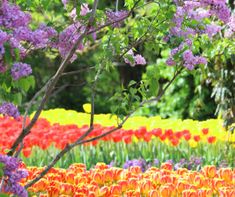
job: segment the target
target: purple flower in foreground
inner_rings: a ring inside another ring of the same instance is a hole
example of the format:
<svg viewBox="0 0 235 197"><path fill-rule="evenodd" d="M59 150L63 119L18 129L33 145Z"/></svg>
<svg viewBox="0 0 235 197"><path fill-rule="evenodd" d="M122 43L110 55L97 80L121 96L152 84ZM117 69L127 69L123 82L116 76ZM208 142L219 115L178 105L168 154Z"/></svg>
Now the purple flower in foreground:
<svg viewBox="0 0 235 197"><path fill-rule="evenodd" d="M5 116L10 116L16 118L17 118L21 115L20 114L17 107L13 104L8 102L4 102L0 107L0 114L7 115Z"/></svg>
<svg viewBox="0 0 235 197"><path fill-rule="evenodd" d="M128 15L128 11L122 10L120 11L115 12L111 11L106 11L106 15L107 19L108 22L112 23L112 26L115 27L120 27L121 25L121 21L123 21Z"/></svg>
<svg viewBox="0 0 235 197"><path fill-rule="evenodd" d="M4 179L3 188L2 188L4 192L14 194L20 197L27 197L28 195L28 194L24 187L19 184L18 182L22 179L27 177L28 176L28 172L26 170L20 169L19 168L20 164L20 160L17 158L12 157L5 155L0 154L0 163L3 164L3 168L2 166L3 172L4 174L3 175Z"/></svg>
<svg viewBox="0 0 235 197"><path fill-rule="evenodd" d="M30 75L32 72L31 66L27 64L19 62L20 63L14 63L11 69L11 74L14 80L17 80L23 77Z"/></svg>

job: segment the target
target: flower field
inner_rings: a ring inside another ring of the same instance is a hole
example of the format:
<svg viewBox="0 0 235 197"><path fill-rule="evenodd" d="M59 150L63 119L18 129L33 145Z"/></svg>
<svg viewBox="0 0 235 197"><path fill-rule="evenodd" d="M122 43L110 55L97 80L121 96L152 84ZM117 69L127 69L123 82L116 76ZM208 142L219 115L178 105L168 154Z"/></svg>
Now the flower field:
<svg viewBox="0 0 235 197"><path fill-rule="evenodd" d="M235 196L235 181L234 160L235 152L234 148L235 136L223 130L221 119L214 119L203 121L162 119L158 117L131 117L122 129L100 139L77 147L59 161L55 167L42 179L29 189L32 195L41 196L138 196ZM79 113L74 111L61 109L56 109L43 112L40 118L24 141L24 147L22 151L22 157L29 175L27 178L22 179L21 184L25 184L37 176L47 163L61 150L69 143L73 143L87 130L90 117L89 113ZM23 118L14 119L7 117L0 117L0 145L2 153L10 147L21 130ZM97 136L115 127L117 123L117 118L108 114L95 115L95 123L94 130L88 135L87 139Z"/></svg>
<svg viewBox="0 0 235 197"><path fill-rule="evenodd" d="M235 192L234 188L235 182L235 172L230 168L222 168L217 171L215 166L204 166L201 172L194 171L190 171L184 168L173 171L171 163L163 163L160 168L151 168L144 173L142 173L140 167L136 166L125 169L110 167L102 163L98 163L92 170L86 170L86 166L83 164L73 164L67 169L54 168L43 178L28 190L35 193L41 193L40 197L49 196L59 196L94 197L98 196L107 197L121 196L132 197L143 196L156 197L160 196L164 197L177 196L197 196L203 197L216 195L223 196L234 196ZM24 182L32 178L40 172L41 168L32 167L28 167L29 176Z"/></svg>

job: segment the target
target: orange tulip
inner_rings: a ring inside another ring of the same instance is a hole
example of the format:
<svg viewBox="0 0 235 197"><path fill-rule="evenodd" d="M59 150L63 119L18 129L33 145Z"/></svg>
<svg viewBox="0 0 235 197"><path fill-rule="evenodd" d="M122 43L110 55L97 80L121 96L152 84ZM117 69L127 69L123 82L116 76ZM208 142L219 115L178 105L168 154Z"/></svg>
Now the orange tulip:
<svg viewBox="0 0 235 197"><path fill-rule="evenodd" d="M160 188L160 191L159 189L161 197L171 197L172 195L172 188L170 186L166 185L162 185Z"/></svg>
<svg viewBox="0 0 235 197"><path fill-rule="evenodd" d="M233 175L232 169L228 168L222 168L220 169L219 169L218 173L220 178L224 179L226 182L230 183L232 181Z"/></svg>
<svg viewBox="0 0 235 197"><path fill-rule="evenodd" d="M222 197L234 197L235 195L235 191L233 186L233 189L220 188L219 191L219 196Z"/></svg>
<svg viewBox="0 0 235 197"><path fill-rule="evenodd" d="M97 183L100 185L102 185L104 182L102 174L99 172L95 172L93 175L92 179Z"/></svg>
<svg viewBox="0 0 235 197"><path fill-rule="evenodd" d="M211 197L213 195L213 191L212 190L207 188L202 188L204 189L199 189L198 192L198 197Z"/></svg>
<svg viewBox="0 0 235 197"><path fill-rule="evenodd" d="M100 196L105 197L109 197L110 193L109 188L106 186L104 186L100 188Z"/></svg>
<svg viewBox="0 0 235 197"><path fill-rule="evenodd" d="M197 191L190 189L186 190L185 189L182 193L182 197L198 197Z"/></svg>
<svg viewBox="0 0 235 197"><path fill-rule="evenodd" d="M200 175L196 175L194 179L194 185L198 188L202 188L204 185L205 184L205 180L204 176Z"/></svg>
<svg viewBox="0 0 235 197"><path fill-rule="evenodd" d="M173 169L173 165L171 163L167 162L163 163L162 162L160 169L171 170Z"/></svg>
<svg viewBox="0 0 235 197"><path fill-rule="evenodd" d="M180 194L187 188L189 184L184 180L180 181L179 180L176 186L177 192Z"/></svg>
<svg viewBox="0 0 235 197"><path fill-rule="evenodd" d="M150 190L153 189L153 185L151 181L147 179L146 179L140 182L140 192L143 194L147 195Z"/></svg>
<svg viewBox="0 0 235 197"><path fill-rule="evenodd" d="M127 191L128 185L128 181L125 180L121 180L117 182L118 186L119 184L121 188L122 193L123 192Z"/></svg>
<svg viewBox="0 0 235 197"><path fill-rule="evenodd" d="M95 169L101 170L108 169L108 165L107 165L104 163L97 163L95 167Z"/></svg>
<svg viewBox="0 0 235 197"><path fill-rule="evenodd" d="M134 174L140 174L141 173L141 169L140 166L131 166L129 169L130 172Z"/></svg>
<svg viewBox="0 0 235 197"><path fill-rule="evenodd" d="M226 182L222 179L218 178L214 178L212 181L212 185L213 189L217 190L222 187L227 185L225 184Z"/></svg>
<svg viewBox="0 0 235 197"><path fill-rule="evenodd" d="M75 194L74 193L74 189L75 191L74 186L74 185L67 183L62 183L60 186L60 194L71 195Z"/></svg>
<svg viewBox="0 0 235 197"><path fill-rule="evenodd" d="M208 166L204 166L202 169L202 171L206 177L213 178L216 176L217 170L216 172L216 167L212 165L206 165Z"/></svg>
<svg viewBox="0 0 235 197"><path fill-rule="evenodd" d="M110 188L110 194L113 195L119 195L120 196L122 192L121 187L120 185L111 185Z"/></svg>
<svg viewBox="0 0 235 197"><path fill-rule="evenodd" d="M114 174L112 170L110 169L106 169L104 170L103 179L106 181L104 182L109 182L109 183L113 182L113 174Z"/></svg>
<svg viewBox="0 0 235 197"><path fill-rule="evenodd" d="M47 189L48 193L48 196L51 197L58 197L60 193L60 189L56 187L52 186L48 187L48 191Z"/></svg>
<svg viewBox="0 0 235 197"><path fill-rule="evenodd" d="M148 194L149 197L159 197L159 195L157 191L158 190L150 190Z"/></svg>
<svg viewBox="0 0 235 197"><path fill-rule="evenodd" d="M138 180L135 178L130 178L128 181L128 188L129 190L133 190L137 188L136 187L138 186Z"/></svg>

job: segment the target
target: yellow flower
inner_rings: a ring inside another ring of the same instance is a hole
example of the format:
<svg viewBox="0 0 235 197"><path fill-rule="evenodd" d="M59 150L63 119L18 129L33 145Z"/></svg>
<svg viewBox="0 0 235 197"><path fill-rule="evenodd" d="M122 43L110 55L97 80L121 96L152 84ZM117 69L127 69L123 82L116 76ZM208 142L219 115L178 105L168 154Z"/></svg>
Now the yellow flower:
<svg viewBox="0 0 235 197"><path fill-rule="evenodd" d="M91 113L91 104L87 103L85 104L83 104L83 108L86 113Z"/></svg>
<svg viewBox="0 0 235 197"><path fill-rule="evenodd" d="M193 140L189 140L189 143L190 147L194 148L197 147L198 143Z"/></svg>

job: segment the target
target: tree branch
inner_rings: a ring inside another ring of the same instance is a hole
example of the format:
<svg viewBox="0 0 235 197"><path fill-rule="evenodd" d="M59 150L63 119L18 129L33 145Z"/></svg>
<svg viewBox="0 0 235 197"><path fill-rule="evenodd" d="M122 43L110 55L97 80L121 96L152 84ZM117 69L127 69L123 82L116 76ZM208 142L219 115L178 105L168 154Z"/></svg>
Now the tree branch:
<svg viewBox="0 0 235 197"><path fill-rule="evenodd" d="M141 102L139 106L128 114L122 122L116 127L98 136L85 140L84 140L89 134L93 129L93 122L92 117L93 119L94 113L93 116L91 112L91 115L90 128L75 142L71 144L67 144L67 145L62 151L58 153L51 163L39 174L36 178L32 180L28 183L25 186L26 190L29 186L30 187L38 181L54 166L57 161L73 148L78 145L79 145L93 141L99 139L116 131L119 129L121 129L124 124L131 116L134 112L145 104L151 102L155 101L159 101L162 97L166 91L183 69L182 67L180 70L176 71L173 77L168 83L158 97L145 101ZM94 103L92 103L92 104L94 108ZM98 72L97 75L95 76L98 76Z"/></svg>
<svg viewBox="0 0 235 197"><path fill-rule="evenodd" d="M31 129L38 119L43 109L45 104L50 96L53 89L56 84L61 76L64 70L67 66L68 65L71 58L75 52L77 48L77 47L81 42L83 39L87 34L95 18L95 15L98 3L98 0L95 0L93 6L92 12L87 25L84 31L73 46L65 58L62 62L59 68L55 74L51 79L49 82L49 83L46 88L46 92L42 99L42 100L37 110L29 124L28 124L26 128L23 129L21 133L15 141L11 148L11 149L8 153L9 156L12 156L15 151L22 140L23 142L24 137L28 135L29 134Z"/></svg>

